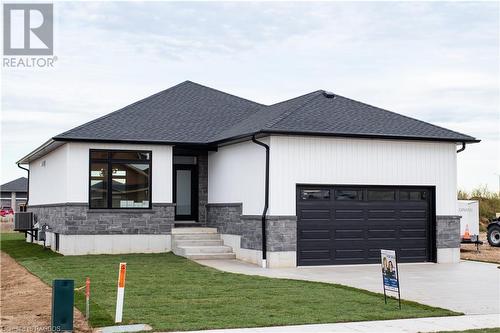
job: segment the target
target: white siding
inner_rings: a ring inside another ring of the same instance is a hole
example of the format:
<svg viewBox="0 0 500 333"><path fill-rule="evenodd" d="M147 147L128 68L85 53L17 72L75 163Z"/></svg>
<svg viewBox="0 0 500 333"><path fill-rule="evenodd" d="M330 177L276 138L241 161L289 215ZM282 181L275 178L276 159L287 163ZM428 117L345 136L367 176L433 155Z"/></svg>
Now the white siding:
<svg viewBox="0 0 500 333"><path fill-rule="evenodd" d="M210 152L209 157L208 198L208 203L243 203L243 214L248 215L258 215L262 214L264 202L265 170L265 149L250 141L246 142L220 147L217 152ZM260 141L268 142L267 138Z"/></svg>
<svg viewBox="0 0 500 333"><path fill-rule="evenodd" d="M74 202L88 202L89 178L89 149L115 149L152 150L152 203L172 203L172 147L160 145L125 144L113 144L72 142L64 145L40 159L30 163L30 205L40 204ZM43 170L39 166L42 160L46 160L46 165Z"/></svg>
<svg viewBox="0 0 500 333"><path fill-rule="evenodd" d="M436 185L436 215L456 215L456 147L454 143L446 143L411 141L377 140L344 138L271 136L270 171L270 215L296 215L296 184L306 183L317 184L409 185Z"/></svg>
<svg viewBox="0 0 500 333"><path fill-rule="evenodd" d="M67 194L67 172L68 150L68 145L63 145L41 158L31 162L29 165L30 172L29 181L29 204L33 205L44 204L48 204L66 202Z"/></svg>

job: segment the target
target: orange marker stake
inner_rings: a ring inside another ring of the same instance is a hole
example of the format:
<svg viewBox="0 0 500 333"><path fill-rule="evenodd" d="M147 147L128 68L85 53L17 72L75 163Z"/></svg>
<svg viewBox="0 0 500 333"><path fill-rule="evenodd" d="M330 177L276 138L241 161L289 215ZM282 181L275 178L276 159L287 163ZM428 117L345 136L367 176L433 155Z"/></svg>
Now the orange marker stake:
<svg viewBox="0 0 500 333"><path fill-rule="evenodd" d="M89 305L90 295L90 279L88 276L86 279L86 288L85 292L86 300L86 317L87 321L89 318L89 313L90 307L89 309L90 303Z"/></svg>
<svg viewBox="0 0 500 333"><path fill-rule="evenodd" d="M126 275L126 263L120 263L119 270L118 284L117 297L116 307L115 318L115 323L120 323L122 320L123 307L124 299L125 277Z"/></svg>

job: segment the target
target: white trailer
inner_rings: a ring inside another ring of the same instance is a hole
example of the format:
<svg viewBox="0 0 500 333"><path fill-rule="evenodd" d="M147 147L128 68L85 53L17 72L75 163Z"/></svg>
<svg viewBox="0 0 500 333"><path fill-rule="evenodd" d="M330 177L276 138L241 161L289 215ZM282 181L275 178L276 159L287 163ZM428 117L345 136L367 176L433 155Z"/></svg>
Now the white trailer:
<svg viewBox="0 0 500 333"><path fill-rule="evenodd" d="M461 237L463 240L466 229L468 229L468 231L471 236L475 235L479 235L479 202L476 200L458 200L458 213L461 217L460 227Z"/></svg>

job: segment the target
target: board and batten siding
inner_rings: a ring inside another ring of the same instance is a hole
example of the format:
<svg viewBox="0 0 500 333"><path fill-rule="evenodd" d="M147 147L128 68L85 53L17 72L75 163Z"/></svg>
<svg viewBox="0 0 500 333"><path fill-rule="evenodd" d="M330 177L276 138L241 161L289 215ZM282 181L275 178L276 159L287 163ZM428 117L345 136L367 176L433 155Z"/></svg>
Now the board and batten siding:
<svg viewBox="0 0 500 333"><path fill-rule="evenodd" d="M270 215L296 215L296 184L348 184L371 185L427 185L436 186L436 215L457 215L456 194L457 188L456 145L453 143L414 141L378 140L365 139L289 136L272 136L270 142L271 149L270 158Z"/></svg>
<svg viewBox="0 0 500 333"><path fill-rule="evenodd" d="M29 205L64 203L87 203L89 191L89 149L141 150L152 151L152 203L172 203L172 146L160 145L130 144L115 144L73 142L65 144L37 160L30 163L30 194ZM45 166L41 165L45 160Z"/></svg>
<svg viewBox="0 0 500 333"><path fill-rule="evenodd" d="M265 174L265 149L262 147L250 141L243 142L220 147L217 152L209 152L208 159L208 203L242 203L243 215L258 215L262 214L264 202ZM260 140L269 144L269 138L264 138Z"/></svg>

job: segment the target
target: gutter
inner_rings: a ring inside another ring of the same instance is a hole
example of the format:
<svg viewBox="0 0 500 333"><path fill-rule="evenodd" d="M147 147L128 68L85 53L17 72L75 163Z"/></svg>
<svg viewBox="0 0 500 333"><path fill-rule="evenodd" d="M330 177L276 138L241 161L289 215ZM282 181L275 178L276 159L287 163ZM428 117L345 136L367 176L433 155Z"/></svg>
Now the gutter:
<svg viewBox="0 0 500 333"><path fill-rule="evenodd" d="M466 142L462 142L462 147L456 151L457 154L465 150L466 148Z"/></svg>
<svg viewBox="0 0 500 333"><path fill-rule="evenodd" d="M26 171L27 171L28 177L27 187L26 200L25 207L29 206L28 205L29 199L29 186L30 170L21 166L20 163L17 163L18 168L22 169Z"/></svg>
<svg viewBox="0 0 500 333"><path fill-rule="evenodd" d="M269 204L269 162L270 150L268 145L260 141L256 140L255 133L252 137L252 142L261 146L266 149L266 160L265 183L265 201L262 215L261 220L262 244L262 267L265 268L267 267L267 246L266 223L266 217Z"/></svg>

